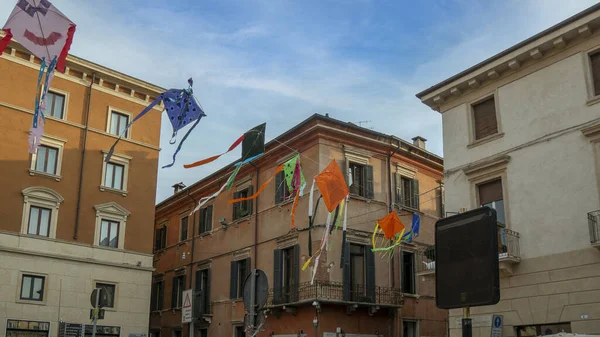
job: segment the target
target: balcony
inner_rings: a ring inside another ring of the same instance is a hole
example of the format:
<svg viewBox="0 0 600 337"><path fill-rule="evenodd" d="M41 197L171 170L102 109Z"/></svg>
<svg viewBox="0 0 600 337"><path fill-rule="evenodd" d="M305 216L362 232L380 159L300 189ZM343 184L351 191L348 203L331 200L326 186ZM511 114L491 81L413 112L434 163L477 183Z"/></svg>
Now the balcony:
<svg viewBox="0 0 600 337"><path fill-rule="evenodd" d="M591 246L600 249L600 210L596 211L590 212L588 214L588 219L590 238Z"/></svg>
<svg viewBox="0 0 600 337"><path fill-rule="evenodd" d="M375 286L374 296L368 296L366 287L363 285L356 285L351 287L349 294L349 298L344 298L344 286L342 282L321 281L315 280L314 285L309 282L300 283L296 291L282 289L281 299L274 299L274 288L270 289L266 307L271 309L275 312L281 309L295 314L295 307L308 304L315 306L319 311L321 303L326 303L347 305L347 311L350 313L360 306L365 306L369 307L369 313L373 314L381 307L400 308L403 302L401 290L397 288Z"/></svg>
<svg viewBox="0 0 600 337"><path fill-rule="evenodd" d="M506 276L513 274L512 266L520 262L520 246L519 242L520 236L517 232L504 228L498 227L498 246L499 254L500 272ZM421 276L433 275L435 272L435 251L434 246L430 246L416 253L417 274ZM596 232L598 235L598 227L596 227Z"/></svg>

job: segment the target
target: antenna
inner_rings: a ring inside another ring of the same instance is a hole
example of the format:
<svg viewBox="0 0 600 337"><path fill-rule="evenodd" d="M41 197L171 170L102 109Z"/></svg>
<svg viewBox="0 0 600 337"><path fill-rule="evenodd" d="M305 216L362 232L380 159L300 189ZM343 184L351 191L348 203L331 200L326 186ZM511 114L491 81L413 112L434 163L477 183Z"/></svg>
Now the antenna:
<svg viewBox="0 0 600 337"><path fill-rule="evenodd" d="M367 126L373 121L369 120L365 120L363 121L358 121L357 124L361 127L367 128L372 130L373 128L373 126ZM364 123L364 127L363 125Z"/></svg>

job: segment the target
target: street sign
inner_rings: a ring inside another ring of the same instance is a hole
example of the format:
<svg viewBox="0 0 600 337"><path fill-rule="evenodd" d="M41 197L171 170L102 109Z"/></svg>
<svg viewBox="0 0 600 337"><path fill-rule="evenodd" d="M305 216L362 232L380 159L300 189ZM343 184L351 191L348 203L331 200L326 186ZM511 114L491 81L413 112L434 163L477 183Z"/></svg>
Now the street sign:
<svg viewBox="0 0 600 337"><path fill-rule="evenodd" d="M97 294L98 290L100 292L100 296L98 299L98 307L101 308L105 307L108 303L108 295L106 291L105 291L101 288L95 288L92 292L90 296L90 302L92 307L96 309L96 302Z"/></svg>
<svg viewBox="0 0 600 337"><path fill-rule="evenodd" d="M251 302L252 284L251 279L254 275L255 279L255 286L256 296L255 300L256 310L260 310L266 303L268 295L268 280L266 274L261 270L257 269L255 274L252 272L247 276L244 282L243 290L243 304L248 311L252 304Z"/></svg>
<svg viewBox="0 0 600 337"><path fill-rule="evenodd" d="M477 209L438 220L435 226L436 304L438 308L445 309L462 308L495 304L499 302L500 298L498 240L498 228L496 211L489 207L482 207Z"/></svg>
<svg viewBox="0 0 600 337"><path fill-rule="evenodd" d="M192 307L193 309L192 302L192 289L191 289L183 291L182 297L183 299L182 312L182 323L190 323L192 322L193 312Z"/></svg>
<svg viewBox="0 0 600 337"><path fill-rule="evenodd" d="M105 310L103 309L96 309L98 310L98 314L97 319L104 319L105 314ZM94 310L97 310L95 309L90 309L90 317L88 318L93 319L94 317Z"/></svg>
<svg viewBox="0 0 600 337"><path fill-rule="evenodd" d="M502 335L503 320L503 316L501 315L493 315L492 323L491 336L492 337L501 337Z"/></svg>
<svg viewBox="0 0 600 337"><path fill-rule="evenodd" d="M85 333L85 325L83 324L77 324L61 322L59 326L59 336L62 337L84 337Z"/></svg>

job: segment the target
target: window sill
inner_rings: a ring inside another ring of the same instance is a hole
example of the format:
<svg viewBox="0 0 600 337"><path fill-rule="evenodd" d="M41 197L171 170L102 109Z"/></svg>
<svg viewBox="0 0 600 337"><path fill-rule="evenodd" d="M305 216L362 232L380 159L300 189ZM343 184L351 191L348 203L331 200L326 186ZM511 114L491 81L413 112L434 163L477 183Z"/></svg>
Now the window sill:
<svg viewBox="0 0 600 337"><path fill-rule="evenodd" d="M588 99L586 103L588 105L586 106L591 106L595 104L600 103L600 95L596 95L598 96L594 96Z"/></svg>
<svg viewBox="0 0 600 337"><path fill-rule="evenodd" d="M117 308L115 307L105 307L101 308L108 312L117 312Z"/></svg>
<svg viewBox="0 0 600 337"><path fill-rule="evenodd" d="M14 302L18 303L27 304L43 306L47 306L46 305L45 301L27 300L22 299L18 299Z"/></svg>
<svg viewBox="0 0 600 337"><path fill-rule="evenodd" d="M198 234L200 235L198 236L202 238L205 237L212 235L212 230L208 231Z"/></svg>
<svg viewBox="0 0 600 337"><path fill-rule="evenodd" d="M103 192L109 192L113 193L120 194L124 197L125 197L128 195L128 191L123 190L115 189L108 187L104 186L100 186L100 191Z"/></svg>
<svg viewBox="0 0 600 337"><path fill-rule="evenodd" d="M405 297L416 298L416 299L420 298L420 295L419 295L415 293L403 293L404 298Z"/></svg>
<svg viewBox="0 0 600 337"><path fill-rule="evenodd" d="M62 177L62 176L51 174L43 172L30 169L29 171L29 175L32 176L38 175L44 177L56 180L57 181L61 181Z"/></svg>
<svg viewBox="0 0 600 337"><path fill-rule="evenodd" d="M470 149L489 142L502 138L504 135L503 131L502 133L498 133L490 135L472 142L466 146L468 147L466 148Z"/></svg>
<svg viewBox="0 0 600 337"><path fill-rule="evenodd" d="M281 207L286 206L284 205L292 204L295 198L293 197L290 198L280 202L276 203L276 206Z"/></svg>
<svg viewBox="0 0 600 337"><path fill-rule="evenodd" d="M250 216L251 218L252 214L250 214L233 220L232 221L229 225L228 223L228 227L232 225L233 225L246 221L250 221Z"/></svg>
<svg viewBox="0 0 600 337"><path fill-rule="evenodd" d="M350 198L353 199L364 201L368 203L372 202L375 199L370 199L366 197L361 196L356 194L350 194Z"/></svg>
<svg viewBox="0 0 600 337"><path fill-rule="evenodd" d="M419 209L404 205L400 204L397 204L397 205L399 208L399 210L403 210L415 213L421 213Z"/></svg>

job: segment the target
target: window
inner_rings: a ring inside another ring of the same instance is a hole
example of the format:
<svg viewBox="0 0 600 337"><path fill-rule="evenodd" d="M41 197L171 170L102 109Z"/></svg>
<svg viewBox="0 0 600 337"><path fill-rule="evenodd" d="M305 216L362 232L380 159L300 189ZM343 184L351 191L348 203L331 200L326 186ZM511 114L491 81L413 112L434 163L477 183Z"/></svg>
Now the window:
<svg viewBox="0 0 600 337"><path fill-rule="evenodd" d="M502 180L498 179L493 181L480 184L477 186L479 195L479 204L482 206L488 206L496 210L497 214L497 222L500 227L505 227L506 223L504 207L503 195L502 190Z"/></svg>
<svg viewBox="0 0 600 337"><path fill-rule="evenodd" d="M59 149L44 145L40 145L37 151L35 161L35 171L56 175Z"/></svg>
<svg viewBox="0 0 600 337"><path fill-rule="evenodd" d="M166 239L167 229L166 225L162 226L162 227L155 230L155 251L157 251L165 248L166 246Z"/></svg>
<svg viewBox="0 0 600 337"><path fill-rule="evenodd" d="M22 192L24 199L23 210L23 214L21 226L21 234L30 234L44 236L55 239L59 208L59 205L65 200L62 196L51 189L44 187L37 186L25 188Z"/></svg>
<svg viewBox="0 0 600 337"><path fill-rule="evenodd" d="M181 308L182 306L182 294L184 290L185 284L185 275L181 275L173 278L172 291L172 297L171 308Z"/></svg>
<svg viewBox="0 0 600 337"><path fill-rule="evenodd" d="M118 248L119 228L119 222L112 221L103 219L101 222L100 231L100 238L99 245L112 248Z"/></svg>
<svg viewBox="0 0 600 337"><path fill-rule="evenodd" d="M115 306L115 301L116 285L112 284L100 283L96 283L96 288L98 288L102 289L102 292L107 295L106 296L107 301L105 307L108 308L114 308Z"/></svg>
<svg viewBox="0 0 600 337"><path fill-rule="evenodd" d="M251 262L250 258L246 258L246 259L234 261L231 262L230 285L230 299L235 299L243 297L243 288L244 282L246 278L250 271L251 266Z"/></svg>
<svg viewBox="0 0 600 337"><path fill-rule="evenodd" d="M152 284L151 295L151 311L159 311L163 309L163 302L164 290L163 285L164 287L163 281L157 281L159 282L155 282Z"/></svg>
<svg viewBox="0 0 600 337"><path fill-rule="evenodd" d="M203 269L196 272L195 281L195 294L194 307L195 317L199 317L205 314L210 314L210 284L211 280L210 275L210 269Z"/></svg>
<svg viewBox="0 0 600 337"><path fill-rule="evenodd" d="M126 128L129 121L129 116L125 114L113 111L111 111L109 133L115 135L120 136ZM129 136L127 131L123 136L127 138Z"/></svg>
<svg viewBox="0 0 600 337"><path fill-rule="evenodd" d="M123 190L124 165L121 165L113 163L106 163L106 170L105 175L104 186L107 187L118 190Z"/></svg>
<svg viewBox="0 0 600 337"><path fill-rule="evenodd" d="M355 195L360 196L371 199L374 197L373 188L373 167L368 165L364 165L351 162L349 165L348 180L349 189L350 193Z"/></svg>
<svg viewBox="0 0 600 337"><path fill-rule="evenodd" d="M20 299L24 300L39 301L43 301L45 277L41 276L28 275L24 274L22 276L21 290Z"/></svg>
<svg viewBox="0 0 600 337"><path fill-rule="evenodd" d="M360 245L350 244L350 258L351 280L350 278L351 283L350 288L351 286L352 300L355 301L359 301L361 297L365 296L365 262L365 251L364 246Z"/></svg>
<svg viewBox="0 0 600 337"><path fill-rule="evenodd" d="M199 332L199 337L208 337L208 329L204 328L206 329L200 329ZM244 336L246 335L241 335Z"/></svg>
<svg viewBox="0 0 600 337"><path fill-rule="evenodd" d="M65 95L64 95L49 91L46 95L46 115L61 119L64 119Z"/></svg>
<svg viewBox="0 0 600 337"><path fill-rule="evenodd" d="M246 337L246 334L243 326L235 326L235 330L234 337Z"/></svg>
<svg viewBox="0 0 600 337"><path fill-rule="evenodd" d="M275 196L275 204L278 204L290 199L292 197L292 193L289 189L289 187L285 179L285 173L286 172L282 171L276 175Z"/></svg>
<svg viewBox="0 0 600 337"><path fill-rule="evenodd" d="M173 330L172 333L172 337L181 337L182 335L182 334L181 330Z"/></svg>
<svg viewBox="0 0 600 337"><path fill-rule="evenodd" d="M403 337L417 337L417 325L415 321L411 321L403 320Z"/></svg>
<svg viewBox="0 0 600 337"><path fill-rule="evenodd" d="M474 140L478 140L494 134L498 133L498 128L496 116L495 100L493 96L481 102L473 105L472 106L473 111L474 131Z"/></svg>
<svg viewBox="0 0 600 337"><path fill-rule="evenodd" d="M28 229L27 233L30 234L49 237L49 233L51 218L52 210L47 208L39 207L35 206L31 206L29 214L29 222Z"/></svg>
<svg viewBox="0 0 600 337"><path fill-rule="evenodd" d="M600 95L600 52L595 53L589 56L590 58L592 77L593 80L594 94L596 96Z"/></svg>
<svg viewBox="0 0 600 337"><path fill-rule="evenodd" d="M188 216L186 216L180 219L180 241L183 241L187 239L188 235Z"/></svg>
<svg viewBox="0 0 600 337"><path fill-rule="evenodd" d="M210 205L200 210L199 223L199 234L207 233L208 232L212 230L212 223L213 207L214 206Z"/></svg>
<svg viewBox="0 0 600 337"><path fill-rule="evenodd" d="M415 283L414 253L410 252L403 251L401 256L402 260L401 276L402 280L401 288L403 293L416 294Z"/></svg>
<svg viewBox="0 0 600 337"><path fill-rule="evenodd" d="M419 183L417 179L412 179L401 175L396 173L395 178L396 194L395 198L397 203L402 206L418 210L420 209L419 190Z"/></svg>
<svg viewBox="0 0 600 337"><path fill-rule="evenodd" d="M570 323L558 323L554 324L543 324L537 325L521 326L517 327L517 337L537 336L552 335L557 334L562 332L567 333L571 333L571 327Z"/></svg>
<svg viewBox="0 0 600 337"><path fill-rule="evenodd" d="M274 250L274 286L273 284L274 292L274 303L291 303L297 300L298 296L299 282L299 245L295 245L288 248Z"/></svg>
<svg viewBox="0 0 600 337"><path fill-rule="evenodd" d="M231 219L236 220L252 214L253 200L244 200L246 201L241 201L233 204L233 215ZM253 190L252 186L248 187L238 192L234 193L234 199L245 198L251 195Z"/></svg>

